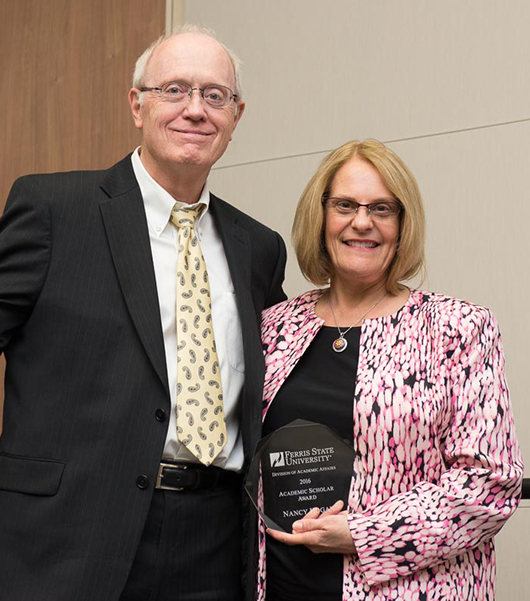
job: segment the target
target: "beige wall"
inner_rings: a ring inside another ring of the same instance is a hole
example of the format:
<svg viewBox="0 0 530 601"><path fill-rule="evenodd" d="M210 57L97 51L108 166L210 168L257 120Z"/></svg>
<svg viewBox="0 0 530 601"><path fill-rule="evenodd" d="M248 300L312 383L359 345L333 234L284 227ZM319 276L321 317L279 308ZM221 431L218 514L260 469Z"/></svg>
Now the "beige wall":
<svg viewBox="0 0 530 601"><path fill-rule="evenodd" d="M244 90L248 107L232 145L212 176L212 189L282 233L287 241L297 198L325 152L352 138L374 137L388 143L405 159L418 178L425 200L428 222L427 256L429 277L423 286L491 307L500 322L506 353L508 374L523 452L530 459L530 405L527 401L530 322L528 315L530 238L527 232L530 215L527 187L530 153L530 79L528 75L530 4L525 0L458 0L428 1L306 0L232 0L221 2L197 0L179 3L181 19L210 26L244 59ZM530 586L530 575L524 578L530 554L519 533L530 532L530 507L524 507L499 537L499 601L524 601L523 586ZM290 296L310 287L301 277L291 254L286 287ZM517 584L509 577L520 568Z"/></svg>

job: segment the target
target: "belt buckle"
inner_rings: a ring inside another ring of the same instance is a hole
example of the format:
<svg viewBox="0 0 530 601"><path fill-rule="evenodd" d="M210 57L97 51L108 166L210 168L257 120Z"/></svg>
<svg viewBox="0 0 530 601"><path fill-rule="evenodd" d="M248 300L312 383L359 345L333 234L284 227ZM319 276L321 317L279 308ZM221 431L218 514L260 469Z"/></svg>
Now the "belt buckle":
<svg viewBox="0 0 530 601"><path fill-rule="evenodd" d="M165 463L161 462L159 466L156 482L155 488L165 490L178 491L182 491L185 489L182 487L174 487L165 485L162 483L163 477L163 469L167 467L168 468L187 469L188 466L185 464L173 464Z"/></svg>

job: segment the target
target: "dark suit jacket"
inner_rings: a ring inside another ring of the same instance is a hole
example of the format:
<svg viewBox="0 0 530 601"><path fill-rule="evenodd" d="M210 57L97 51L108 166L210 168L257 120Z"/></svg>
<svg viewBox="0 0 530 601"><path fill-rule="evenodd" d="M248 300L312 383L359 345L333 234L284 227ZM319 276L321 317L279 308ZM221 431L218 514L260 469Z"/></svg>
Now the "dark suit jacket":
<svg viewBox="0 0 530 601"><path fill-rule="evenodd" d="M127 577L149 508L155 477L166 437L167 423L156 420L156 409L171 410L158 301L146 219L140 191L128 157L107 171L64 173L23 177L14 184L0 224L0 349L6 356L4 432L0 440L0 601L116 601ZM263 364L259 331L260 312L266 307L281 301L286 247L278 235L213 195L210 208L222 238L236 292L243 333L246 372L241 415L245 452L248 459L260 435ZM249 548L253 545L254 528L247 529ZM140 487L143 475L150 481L146 489Z"/></svg>

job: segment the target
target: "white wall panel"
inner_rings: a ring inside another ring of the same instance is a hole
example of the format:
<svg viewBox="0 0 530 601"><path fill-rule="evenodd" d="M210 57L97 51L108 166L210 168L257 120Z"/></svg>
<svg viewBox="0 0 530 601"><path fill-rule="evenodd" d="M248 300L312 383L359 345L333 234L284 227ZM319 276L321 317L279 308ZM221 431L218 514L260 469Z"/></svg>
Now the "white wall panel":
<svg viewBox="0 0 530 601"><path fill-rule="evenodd" d="M373 137L390 140L529 117L530 79L528 75L530 4L524 0L480 0L429 2L422 0L381 0L374 2L363 0L267 0L231 0L220 2L194 0L186 3L186 20L210 25L245 60L244 88L249 108L238 133L238 144L231 148L221 164L230 164L330 149L353 137Z"/></svg>

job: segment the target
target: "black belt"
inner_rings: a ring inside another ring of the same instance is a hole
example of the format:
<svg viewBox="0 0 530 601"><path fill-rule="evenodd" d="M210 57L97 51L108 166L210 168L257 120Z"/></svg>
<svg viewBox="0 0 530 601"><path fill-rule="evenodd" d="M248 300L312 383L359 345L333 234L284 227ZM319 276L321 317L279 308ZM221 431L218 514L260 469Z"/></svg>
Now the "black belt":
<svg viewBox="0 0 530 601"><path fill-rule="evenodd" d="M218 486L223 486L230 485L239 486L242 481L242 476L231 470L226 470L213 466L206 467L198 464L170 462L161 462L159 468L155 488L165 490L180 491L208 489L212 489Z"/></svg>

